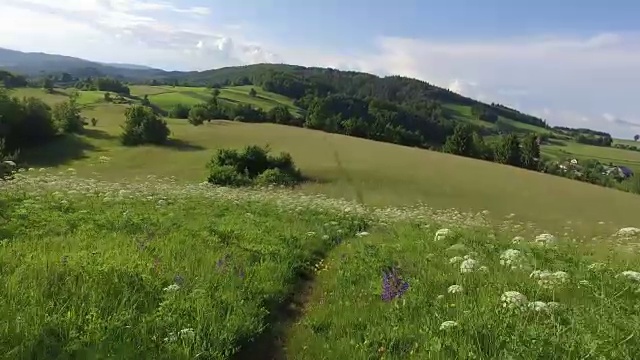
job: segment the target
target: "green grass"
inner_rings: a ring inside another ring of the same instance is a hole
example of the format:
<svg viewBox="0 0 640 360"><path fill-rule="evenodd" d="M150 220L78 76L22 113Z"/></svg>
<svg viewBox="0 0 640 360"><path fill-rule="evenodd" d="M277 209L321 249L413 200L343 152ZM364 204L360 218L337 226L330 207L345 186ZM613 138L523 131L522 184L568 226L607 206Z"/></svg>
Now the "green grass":
<svg viewBox="0 0 640 360"><path fill-rule="evenodd" d="M640 141L635 141L631 139L614 139L613 144L620 144L633 146L640 147Z"/></svg>
<svg viewBox="0 0 640 360"><path fill-rule="evenodd" d="M638 269L638 240L614 240L609 236L583 242L559 239L553 248L533 244L524 223L509 222L496 229L470 215L451 212L436 218L412 209L374 209L325 198L302 196L297 192L269 190L237 190L185 184L149 177L142 182L112 182L83 179L66 170L61 176L46 172L18 176L0 192L0 325L0 357L15 359L51 358L186 359L220 359L269 357L279 350L294 359L516 358L523 359L557 358L570 359L595 358L632 359L640 351L637 291L640 283L616 276L622 271ZM401 298L388 302L381 301L381 270L395 265L411 287ZM504 291L519 291L531 301L558 302L558 310L538 313L528 308L508 310L502 307L500 297ZM546 290L528 276L535 269L567 272L569 281ZM459 263L450 264L450 257L470 255L488 270L462 274ZM510 248L523 252L522 268L509 269L500 264L500 254ZM454 226L446 239L433 240L438 221ZM299 298L297 316L281 311L291 295ZM455 284L464 287L462 294L447 294L447 287ZM594 261L604 261L604 269L596 272L587 267ZM443 321L457 321L455 329L439 330ZM528 237L512 245L512 234Z"/></svg>
<svg viewBox="0 0 640 360"><path fill-rule="evenodd" d="M584 183L507 166L439 153L311 130L270 124L252 124L224 121L216 121L196 128L181 120L167 120L172 132L170 145L164 147L144 146L132 148L122 147L118 141L125 107L118 105L103 105L83 112L88 118L97 117L97 127L88 126L86 136L67 138L63 141L22 153L30 167L51 166L61 169L73 167L83 176L99 175L108 180L134 179L154 175L165 177L174 176L182 182L199 182L207 179L206 164L218 148L240 148L247 145L269 145L274 153L289 151L304 174L316 180L301 187L304 192L325 194L331 197L353 199L360 198L367 204L377 206L400 206L424 203L435 209L455 209L478 212L488 209L496 220L514 212L516 219L533 222L543 228L561 231L571 221L571 228L584 234L605 231L610 232L617 228L634 224L640 211L640 203L635 195ZM108 164L100 161L102 156L110 158Z"/></svg>
<svg viewBox="0 0 640 360"><path fill-rule="evenodd" d="M619 248L617 252L597 244L575 244L562 242L556 249L543 249L526 240L514 245L504 232L495 237L489 231L458 231L444 240L434 241L435 228L423 229L413 226L396 226L373 232L370 236L348 241L333 252L318 268L318 277L304 315L288 332L287 353L291 359L466 359L470 358L487 359L579 359L604 357L619 359L634 359L640 351L640 342L634 340L638 333L640 321L637 314L638 282L616 277L620 273L634 267L638 252L632 255ZM382 270L395 265L410 287L402 297L388 303L381 301ZM524 305L522 309L503 308L501 297L505 291L517 291L526 296L528 301L557 302L560 308L552 311L535 311ZM568 282L548 288L542 287L530 275L533 270L564 271L568 274ZM508 249L519 250L522 259L515 269L501 264L501 254ZM469 255L478 262L475 272L461 273L462 257ZM589 270L589 265L604 259L605 268L600 271ZM462 293L447 293L451 285L461 285ZM455 321L458 326L448 329L440 328L445 321ZM479 266L487 266L487 271L480 271ZM456 255L461 259L450 263Z"/></svg>

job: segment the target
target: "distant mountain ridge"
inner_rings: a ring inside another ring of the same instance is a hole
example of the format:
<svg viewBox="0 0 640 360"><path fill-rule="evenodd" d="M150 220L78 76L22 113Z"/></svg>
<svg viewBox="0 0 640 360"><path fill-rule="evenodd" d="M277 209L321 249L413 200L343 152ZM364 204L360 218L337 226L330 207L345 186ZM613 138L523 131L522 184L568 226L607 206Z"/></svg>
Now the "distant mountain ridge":
<svg viewBox="0 0 640 360"><path fill-rule="evenodd" d="M0 48L0 69L9 71L29 76L39 76L47 74L66 72L78 77L97 76L110 76L128 79L149 79L169 74L163 70L139 65L127 64L106 64L64 55L50 54L39 52L24 52L2 48Z"/></svg>

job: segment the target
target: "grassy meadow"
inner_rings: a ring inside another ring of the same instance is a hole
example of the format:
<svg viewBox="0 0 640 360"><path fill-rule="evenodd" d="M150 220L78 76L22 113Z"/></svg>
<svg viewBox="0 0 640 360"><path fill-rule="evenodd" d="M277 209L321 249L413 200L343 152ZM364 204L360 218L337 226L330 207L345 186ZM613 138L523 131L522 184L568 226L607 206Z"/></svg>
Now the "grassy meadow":
<svg viewBox="0 0 640 360"><path fill-rule="evenodd" d="M488 162L317 131L280 125L214 121L195 128L184 120L167 119L172 134L167 146L122 147L118 140L126 106L101 103L98 94L80 93L84 116L99 120L84 132L22 153L27 169L0 186L0 358L15 359L139 359L636 359L640 349L640 222L640 197L629 193ZM219 148L240 148L250 144L269 145L274 152L288 151L304 174L314 179L297 190L274 188L232 189L205 184L207 162ZM131 87L134 96L175 98L209 96L194 88ZM65 99L64 93L42 95L51 104ZM588 146L574 151L596 151Z"/></svg>

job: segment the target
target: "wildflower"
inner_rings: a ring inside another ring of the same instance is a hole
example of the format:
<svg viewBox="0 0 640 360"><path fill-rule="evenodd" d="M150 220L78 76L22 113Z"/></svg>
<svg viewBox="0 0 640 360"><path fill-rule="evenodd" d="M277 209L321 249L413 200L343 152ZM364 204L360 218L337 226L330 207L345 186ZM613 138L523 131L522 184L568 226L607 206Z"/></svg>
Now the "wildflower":
<svg viewBox="0 0 640 360"><path fill-rule="evenodd" d="M547 308L550 310L556 310L560 308L561 306L561 304L557 302L548 302L547 304Z"/></svg>
<svg viewBox="0 0 640 360"><path fill-rule="evenodd" d="M465 260L461 263L460 268L460 272L463 273L469 273L474 271L479 264L476 260L470 258L470 259Z"/></svg>
<svg viewBox="0 0 640 360"><path fill-rule="evenodd" d="M522 294L516 291L507 291L501 295L502 306L506 308L513 309L519 309L525 306L528 302L527 297Z"/></svg>
<svg viewBox="0 0 640 360"><path fill-rule="evenodd" d="M590 284L588 280L580 280L579 283L579 285L585 286L589 286Z"/></svg>
<svg viewBox="0 0 640 360"><path fill-rule="evenodd" d="M451 294L453 294L462 293L464 290L462 286L458 285L451 285L450 287L449 285L447 292Z"/></svg>
<svg viewBox="0 0 640 360"><path fill-rule="evenodd" d="M569 278L569 276L566 272L562 271L557 271L553 273L549 271L545 270L543 271L539 270L535 270L530 274L530 278L538 279L538 285L544 288L552 288L563 284L567 282Z"/></svg>
<svg viewBox="0 0 640 360"><path fill-rule="evenodd" d="M178 337L174 332L172 332L168 334L168 336L163 339L163 341L168 343L172 343L177 341Z"/></svg>
<svg viewBox="0 0 640 360"><path fill-rule="evenodd" d="M464 260L463 258L459 256L455 256L455 257L449 259L449 263L451 264L455 264L459 262L462 262Z"/></svg>
<svg viewBox="0 0 640 360"><path fill-rule="evenodd" d="M640 272L632 271L625 271L618 275L618 277L623 277L633 281L640 282Z"/></svg>
<svg viewBox="0 0 640 360"><path fill-rule="evenodd" d="M545 311L549 308L548 307L547 303L540 301L535 301L528 303L528 307L532 310L538 312Z"/></svg>
<svg viewBox="0 0 640 360"><path fill-rule="evenodd" d="M180 288L181 287L177 284L173 284L163 289L166 292L175 292L179 290Z"/></svg>
<svg viewBox="0 0 640 360"><path fill-rule="evenodd" d="M458 326L458 323L455 321L444 321L440 326L440 330L448 330L454 328Z"/></svg>
<svg viewBox="0 0 640 360"><path fill-rule="evenodd" d="M444 295L438 295L436 298L436 300L442 300L444 297Z"/></svg>
<svg viewBox="0 0 640 360"><path fill-rule="evenodd" d="M323 235L322 238L324 240L329 240L330 236L329 238L329 235Z"/></svg>
<svg viewBox="0 0 640 360"><path fill-rule="evenodd" d="M313 236L317 235L316 234L316 233L312 231L308 231L306 235L310 237Z"/></svg>
<svg viewBox="0 0 640 360"><path fill-rule="evenodd" d="M535 243L541 246L546 247L554 246L557 241L557 240L553 235L546 233L545 233L538 235L535 239Z"/></svg>
<svg viewBox="0 0 640 360"><path fill-rule="evenodd" d="M588 270L595 271L600 271L605 269L606 268L606 264L601 262L595 262L597 263L593 263L588 266Z"/></svg>
<svg viewBox="0 0 640 360"><path fill-rule="evenodd" d="M195 337L195 333L193 329L191 328L186 328L179 331L179 336L182 338L187 338L191 339Z"/></svg>
<svg viewBox="0 0 640 360"><path fill-rule="evenodd" d="M437 241L443 240L444 239L448 236L449 236L451 232L450 230L446 228L441 228L443 229L440 229L436 232L434 240Z"/></svg>
<svg viewBox="0 0 640 360"><path fill-rule="evenodd" d="M626 238L631 237L640 236L640 228L630 227L625 227L627 228L622 228L617 231L614 235L618 237L621 237Z"/></svg>
<svg viewBox="0 0 640 360"><path fill-rule="evenodd" d="M384 272L382 282L382 300L386 301L390 301L396 298L400 297L408 290L409 286L408 282L404 281L398 274L395 268L390 271Z"/></svg>
<svg viewBox="0 0 640 360"><path fill-rule="evenodd" d="M524 258L522 254L519 250L509 249L505 251L500 255L500 264L504 266L510 267L511 269L515 269L523 266L523 260Z"/></svg>
<svg viewBox="0 0 640 360"><path fill-rule="evenodd" d="M480 266L478 269L478 271L483 272L488 272L488 267L486 266Z"/></svg>
<svg viewBox="0 0 640 360"><path fill-rule="evenodd" d="M512 243L515 244L521 243L525 239L521 236L516 236L512 239Z"/></svg>
<svg viewBox="0 0 640 360"><path fill-rule="evenodd" d="M356 233L357 238L358 237L362 237L370 235L369 234L368 232L364 231Z"/></svg>

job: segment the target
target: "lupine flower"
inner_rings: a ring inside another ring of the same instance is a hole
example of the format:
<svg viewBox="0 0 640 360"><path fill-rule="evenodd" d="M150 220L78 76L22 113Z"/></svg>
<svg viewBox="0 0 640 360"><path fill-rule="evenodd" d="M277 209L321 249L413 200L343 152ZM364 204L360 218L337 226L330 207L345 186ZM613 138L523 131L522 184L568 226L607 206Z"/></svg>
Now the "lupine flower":
<svg viewBox="0 0 640 360"><path fill-rule="evenodd" d="M408 290L409 286L408 282L404 281L399 275L396 269L394 268L390 271L385 271L383 275L382 282L382 300L387 301L387 302L400 297Z"/></svg>
<svg viewBox="0 0 640 360"><path fill-rule="evenodd" d="M449 285L447 292L451 294L462 293L464 290L462 286L458 285L451 285L450 287Z"/></svg>
<svg viewBox="0 0 640 360"><path fill-rule="evenodd" d="M448 330L454 328L458 326L458 323L455 321L444 321L440 326L440 330Z"/></svg>

